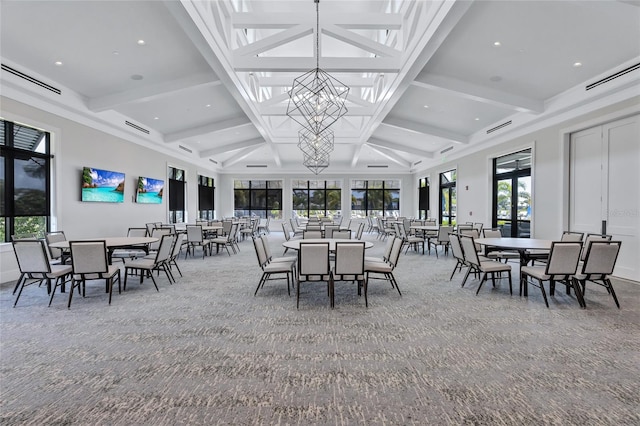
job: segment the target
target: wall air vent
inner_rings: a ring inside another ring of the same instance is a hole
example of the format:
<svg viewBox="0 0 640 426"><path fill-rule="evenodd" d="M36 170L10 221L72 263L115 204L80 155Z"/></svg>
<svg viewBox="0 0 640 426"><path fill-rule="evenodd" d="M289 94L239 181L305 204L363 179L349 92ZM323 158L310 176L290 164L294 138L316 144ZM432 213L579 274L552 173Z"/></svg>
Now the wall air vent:
<svg viewBox="0 0 640 426"><path fill-rule="evenodd" d="M267 165L254 164L250 164L245 166L248 168L267 168Z"/></svg>
<svg viewBox="0 0 640 426"><path fill-rule="evenodd" d="M640 63L638 63L602 79L588 85L584 88L588 91L598 86L609 82L617 78L634 71L640 69Z"/></svg>
<svg viewBox="0 0 640 426"><path fill-rule="evenodd" d="M8 66L4 64L1 64L1 69L14 75L39 86L55 93L61 96L61 90L43 82L37 79Z"/></svg>
<svg viewBox="0 0 640 426"><path fill-rule="evenodd" d="M128 121L125 121L125 124L137 130L146 134L149 134L150 132L150 131L142 127Z"/></svg>
<svg viewBox="0 0 640 426"><path fill-rule="evenodd" d="M452 150L453 150L453 146L449 146L451 147L448 147L440 151L441 154L443 154Z"/></svg>
<svg viewBox="0 0 640 426"><path fill-rule="evenodd" d="M387 168L390 166L386 165L367 165L368 168Z"/></svg>
<svg viewBox="0 0 640 426"><path fill-rule="evenodd" d="M414 161L413 166L416 166L422 163L422 160L419 161L415 162Z"/></svg>
<svg viewBox="0 0 640 426"><path fill-rule="evenodd" d="M218 162L212 159L209 159L209 161L217 165L218 163Z"/></svg>
<svg viewBox="0 0 640 426"><path fill-rule="evenodd" d="M190 153L194 152L190 149L184 146L180 145L179 144L179 148L189 153Z"/></svg>
<svg viewBox="0 0 640 426"><path fill-rule="evenodd" d="M497 126L486 131L487 134L489 134L507 126L512 124L512 120L510 120Z"/></svg>

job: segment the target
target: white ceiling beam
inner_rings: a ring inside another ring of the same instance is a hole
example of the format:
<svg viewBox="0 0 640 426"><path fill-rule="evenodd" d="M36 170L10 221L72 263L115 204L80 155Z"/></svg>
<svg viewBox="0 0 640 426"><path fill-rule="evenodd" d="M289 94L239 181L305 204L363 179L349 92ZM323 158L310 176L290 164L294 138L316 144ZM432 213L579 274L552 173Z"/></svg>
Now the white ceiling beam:
<svg viewBox="0 0 640 426"><path fill-rule="evenodd" d="M426 151L419 149L396 143L375 138L370 138L367 142L367 144L380 147L399 151L404 152L422 157L429 158L434 158L434 154L430 151Z"/></svg>
<svg viewBox="0 0 640 426"><path fill-rule="evenodd" d="M397 164L403 167L409 168L412 164L400 156L394 152L385 148L379 147L380 146L369 145L369 148L379 154Z"/></svg>
<svg viewBox="0 0 640 426"><path fill-rule="evenodd" d="M312 57L250 57L233 55L233 65L236 72L288 72L303 73L316 68L316 59ZM320 57L320 68L327 72L332 73L346 72L353 73L376 73L380 72L389 73L396 73L400 71L400 59L396 58L360 58Z"/></svg>
<svg viewBox="0 0 640 426"><path fill-rule="evenodd" d="M179 79L158 84L145 86L132 90L89 99L87 107L93 112L100 112L112 109L120 105L137 102L148 101L170 95L181 90L219 85L221 84L220 80L212 73L203 73L205 74L192 75Z"/></svg>
<svg viewBox="0 0 640 426"><path fill-rule="evenodd" d="M200 157L203 158L210 157L224 153L234 151L251 147L255 149L255 147L264 145L265 143L264 139L260 138L254 138L256 139L247 140L225 145L220 146L206 150L200 151Z"/></svg>
<svg viewBox="0 0 640 426"><path fill-rule="evenodd" d="M463 144L468 144L469 140L468 136L456 133L432 126L424 124L392 117L388 117L380 124L383 125L389 126L416 133L433 136L444 139Z"/></svg>
<svg viewBox="0 0 640 426"><path fill-rule="evenodd" d="M492 88L471 83L443 75L428 74L418 76L412 85L423 88L440 92L449 93L459 97L490 105L522 112L538 114L544 111L544 101L527 98L498 90Z"/></svg>
<svg viewBox="0 0 640 426"><path fill-rule="evenodd" d="M276 105L282 102L287 101L290 97L288 92L285 92L259 103L262 107L266 107Z"/></svg>
<svg viewBox="0 0 640 426"><path fill-rule="evenodd" d="M293 81L298 75L288 77L276 76L262 77L256 74L258 81L261 87L290 87L293 85ZM363 77L352 75L344 75L342 76L333 76L336 78L348 87L372 87L375 82L375 77Z"/></svg>
<svg viewBox="0 0 640 426"><path fill-rule="evenodd" d="M306 25L297 25L283 31L241 47L234 50L234 55L239 56L254 56L272 49L276 48L313 33L313 27Z"/></svg>
<svg viewBox="0 0 640 426"><path fill-rule="evenodd" d="M222 168L229 167L243 160L261 147L254 146L252 147L248 147L243 149L237 153L233 155L225 161L222 162Z"/></svg>
<svg viewBox="0 0 640 426"><path fill-rule="evenodd" d="M399 58L400 52L397 50L368 38L352 32L333 24L323 24L321 30L322 33L331 36L331 37L379 56L386 57Z"/></svg>
<svg viewBox="0 0 640 426"><path fill-rule="evenodd" d="M264 107L260 106L260 114L265 117L268 116L282 116L286 115L287 109L287 105L275 105L273 106L268 106ZM369 116L373 115L374 111L375 105L371 104L374 106L368 107L352 106L348 107L347 116Z"/></svg>
<svg viewBox="0 0 640 426"><path fill-rule="evenodd" d="M299 13L254 13L250 12L236 13L232 14L232 26L236 29L271 29L288 28L294 25L292 22L300 24L310 25L315 27L316 23L316 15L311 12L303 15ZM321 21L330 22L347 29L355 29L372 30L381 29L396 30L402 28L402 17L400 14L380 13L361 13L357 14L349 13L327 13L321 12Z"/></svg>
<svg viewBox="0 0 640 426"><path fill-rule="evenodd" d="M354 147L354 152L352 156L351 164L351 168L355 168L357 166L362 150L363 144L359 144Z"/></svg>
<svg viewBox="0 0 640 426"><path fill-rule="evenodd" d="M172 143L184 139L231 129L246 126L253 126L251 120L246 116L238 117L212 123L198 127L165 135L164 139L165 143Z"/></svg>
<svg viewBox="0 0 640 426"><path fill-rule="evenodd" d="M347 96L347 101L359 106L370 108L372 108L376 105L357 96L351 93L350 92Z"/></svg>

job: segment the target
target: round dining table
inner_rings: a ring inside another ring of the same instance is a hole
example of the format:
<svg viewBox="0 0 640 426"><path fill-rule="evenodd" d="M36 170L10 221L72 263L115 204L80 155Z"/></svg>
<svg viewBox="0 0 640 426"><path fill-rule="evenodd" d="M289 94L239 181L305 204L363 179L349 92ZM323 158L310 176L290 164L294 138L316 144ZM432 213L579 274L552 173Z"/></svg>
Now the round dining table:
<svg viewBox="0 0 640 426"><path fill-rule="evenodd" d="M74 239L70 241L105 241L108 252L108 260L111 265L113 250L120 248L125 248L132 247L145 249L148 244L159 241L159 238L155 237L98 237L94 238ZM69 249L69 240L61 241L49 244L51 248ZM148 250L146 250L148 254Z"/></svg>
<svg viewBox="0 0 640 426"><path fill-rule="evenodd" d="M550 250L552 245L552 240L543 239L525 238L501 237L503 238L478 238L473 241L476 243L491 248L493 247L504 250L512 250L517 251L520 255L520 262L521 266L526 266L531 259L536 257L531 256L530 250Z"/></svg>
<svg viewBox="0 0 640 426"><path fill-rule="evenodd" d="M326 238L315 238L313 239L294 239L287 241L283 242L283 247L295 250L299 250L300 246L300 243L329 243L329 251L335 251L336 243L339 242L365 242L365 249L371 248L374 244L370 241L354 240L348 239Z"/></svg>

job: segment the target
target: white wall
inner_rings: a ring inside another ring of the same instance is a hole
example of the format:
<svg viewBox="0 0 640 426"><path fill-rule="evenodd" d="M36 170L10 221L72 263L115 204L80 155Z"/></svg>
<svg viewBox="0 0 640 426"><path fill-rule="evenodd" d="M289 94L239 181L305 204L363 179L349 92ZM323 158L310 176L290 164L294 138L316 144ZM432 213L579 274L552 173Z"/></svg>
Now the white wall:
<svg viewBox="0 0 640 426"><path fill-rule="evenodd" d="M431 217L438 218L438 197L439 173L457 168L458 172L457 189L458 193L457 221L462 222L470 221L483 223L487 226L491 225L492 175L492 158L533 147L532 186L533 205L532 218L532 237L550 239L557 238L568 226L568 133L614 120L632 114L640 108L640 98L636 98L606 107L574 119L564 121L554 125L456 159L441 164L414 174L414 181L429 176L431 185L430 194ZM417 210L417 198L413 204ZM631 195L637 192L629 191Z"/></svg>
<svg viewBox="0 0 640 426"><path fill-rule="evenodd" d="M54 184L53 230L63 230L68 239L126 235L128 228L143 226L148 222L168 222L168 202L166 196L162 204L138 204L133 201L138 177L142 176L165 180L168 185L167 170L168 165L186 170L188 220L194 223L197 212L197 175L202 174L218 180L214 172L200 170L194 165L60 117L3 97L1 114L4 119L38 127L52 133ZM93 203L80 201L82 170L84 166L126 173L124 203ZM0 244L0 283L17 279L19 274L11 244Z"/></svg>

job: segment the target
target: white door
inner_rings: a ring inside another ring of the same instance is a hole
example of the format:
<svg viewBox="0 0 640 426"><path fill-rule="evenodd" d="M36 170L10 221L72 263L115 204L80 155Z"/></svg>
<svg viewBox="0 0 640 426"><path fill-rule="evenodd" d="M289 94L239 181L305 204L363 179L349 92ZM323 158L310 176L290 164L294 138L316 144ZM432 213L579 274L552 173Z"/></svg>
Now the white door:
<svg viewBox="0 0 640 426"><path fill-rule="evenodd" d="M640 116L635 116L571 134L571 169L570 230L588 233L600 233L603 228L616 240L622 241L622 246L614 274L620 277L640 281Z"/></svg>

